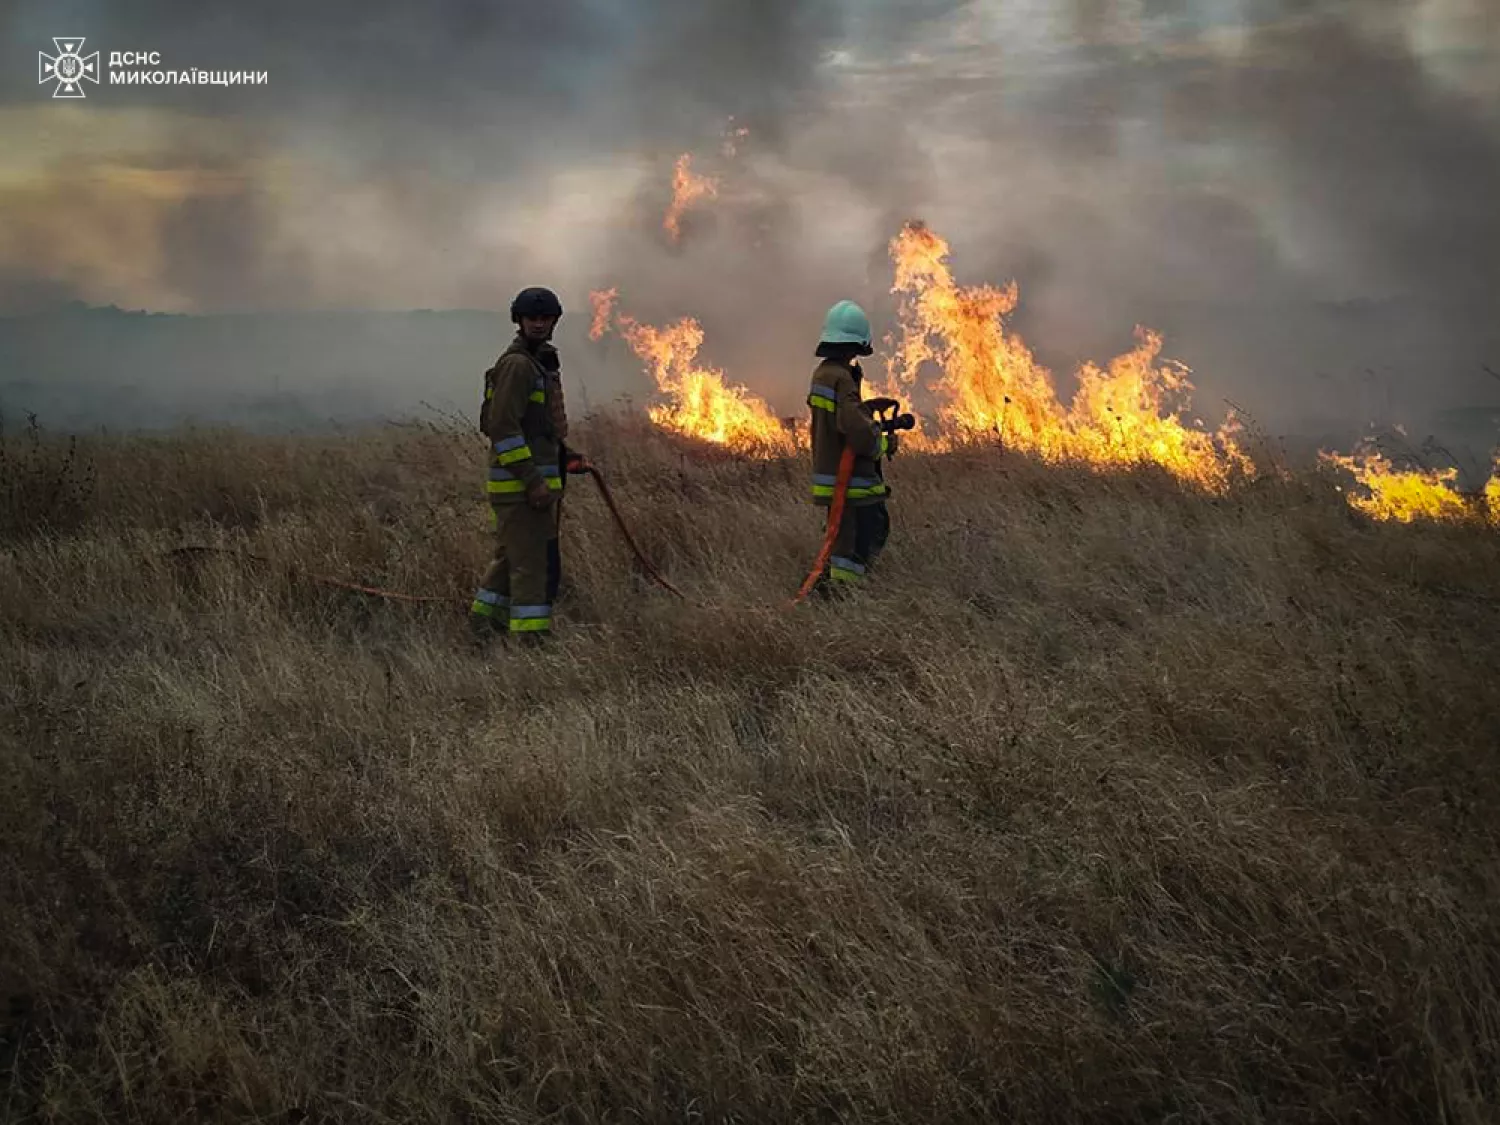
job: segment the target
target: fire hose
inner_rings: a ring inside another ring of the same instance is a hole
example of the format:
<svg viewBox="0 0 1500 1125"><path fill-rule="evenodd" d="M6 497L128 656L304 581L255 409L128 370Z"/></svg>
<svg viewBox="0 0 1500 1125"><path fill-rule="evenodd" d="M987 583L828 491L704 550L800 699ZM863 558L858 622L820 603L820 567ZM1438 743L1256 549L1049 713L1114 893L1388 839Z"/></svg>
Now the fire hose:
<svg viewBox="0 0 1500 1125"><path fill-rule="evenodd" d="M814 564L795 597L791 601L787 608L792 608L801 603L813 590L828 564L841 524L855 457L852 447L846 445L841 455L836 474L824 539ZM864 404L884 434L890 435L899 430L909 430L915 427L914 415L899 413L899 401L887 398L869 400Z"/></svg>
<svg viewBox="0 0 1500 1125"><path fill-rule="evenodd" d="M827 567L841 525L855 457L853 449L846 446L841 456L835 479L824 538L812 568L796 594L784 608L793 609L810 594ZM565 456L564 473L592 477L623 539L646 574L656 583L679 599L686 601L686 596L659 571L640 548L618 508L603 473L583 455L571 452ZM301 574L293 569L292 575L302 577L315 584L346 590L388 600L414 604L432 604L452 601L448 597L433 595L412 595L316 574ZM900 405L892 399L874 399L865 404L884 434L915 427L915 420L911 414L894 414ZM239 554L256 562L267 564L272 560L227 549L202 546L183 546L167 552L170 557L197 554ZM888 418L881 416L888 410L894 415Z"/></svg>
<svg viewBox="0 0 1500 1125"><path fill-rule="evenodd" d="M428 596L412 595L351 582L323 575L299 572L295 568L290 571L292 578L300 577L314 584L351 591L389 600L415 604L450 603L451 598L440 596ZM259 564L270 565L272 560L256 555L224 548L191 545L175 548L166 552L167 557L177 557L207 554L233 554Z"/></svg>
<svg viewBox="0 0 1500 1125"><path fill-rule="evenodd" d="M786 608L793 608L804 600L816 585L827 565L841 525L848 485L852 472L855 457L853 449L846 446L841 456L836 475L824 539L814 564L795 597L791 601Z"/></svg>
<svg viewBox="0 0 1500 1125"><path fill-rule="evenodd" d="M686 600L685 596L659 572L636 543L616 505L602 472L582 455L573 455L564 470L571 473L583 473L592 477L619 531L639 563L648 575L657 583L680 599Z"/></svg>
<svg viewBox="0 0 1500 1125"><path fill-rule="evenodd" d="M651 579L680 599L686 600L685 595L660 573L640 548L623 518L601 471L581 455L571 454L565 464L565 472L577 475L588 475L592 477L621 535L643 569ZM387 600L413 604L427 604L453 602L452 598L434 595L413 595L347 581L323 575L305 573L291 570L292 578L300 577L314 584L345 590ZM261 556L224 548L192 545L175 548L165 553L170 557L209 554L234 554L254 562L269 565L271 560Z"/></svg>

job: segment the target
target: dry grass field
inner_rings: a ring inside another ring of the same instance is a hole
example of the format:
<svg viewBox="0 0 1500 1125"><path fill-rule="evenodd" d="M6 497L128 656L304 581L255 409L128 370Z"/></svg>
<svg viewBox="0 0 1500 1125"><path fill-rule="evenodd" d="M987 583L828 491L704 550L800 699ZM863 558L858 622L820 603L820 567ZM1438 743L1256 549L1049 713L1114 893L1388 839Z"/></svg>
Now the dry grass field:
<svg viewBox="0 0 1500 1125"><path fill-rule="evenodd" d="M1377 524L1352 511L1319 475L1263 482L1208 499L1151 470L1101 476L981 450L893 461L893 536L874 585L846 605L786 608L820 540L801 462L751 462L681 446L643 421L593 418L575 438L606 472L642 546L690 600L682 604L641 578L588 480L570 483L564 518L568 582L551 648L472 653L462 615L486 557L481 436L412 426L318 440L187 433L62 444L10 435L0 483L0 1121L583 1122L601 1121L1436 1122L1489 1125L1500 1111L1500 533L1483 527ZM436 606L393 603L314 583L313 574L452 599Z"/></svg>

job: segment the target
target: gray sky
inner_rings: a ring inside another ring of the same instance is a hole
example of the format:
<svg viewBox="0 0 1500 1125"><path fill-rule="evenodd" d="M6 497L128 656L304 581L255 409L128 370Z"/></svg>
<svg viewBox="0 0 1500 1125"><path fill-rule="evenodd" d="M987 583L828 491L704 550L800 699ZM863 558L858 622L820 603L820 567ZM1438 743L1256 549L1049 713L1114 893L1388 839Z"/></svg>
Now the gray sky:
<svg viewBox="0 0 1500 1125"><path fill-rule="evenodd" d="M1125 351L1138 321L1166 333L1166 352L1194 368L1200 412L1218 418L1229 395L1278 425L1306 415L1345 415L1494 400L1500 348L1500 10L1497 0L806 0L553 0L541 5L444 0L424 5L156 0L9 0L0 30L0 312L27 312L66 299L184 312L340 308L499 308L524 284L551 284L568 305L569 368L629 388L628 357L583 343L589 289L618 285L623 309L650 321L691 314L705 322L708 356L788 410L799 403L814 332L828 304L852 295L890 329L888 241L906 218L922 217L949 241L960 280L1020 283L1017 328L1063 379L1079 361ZM57 34L86 35L86 50L160 50L164 66L268 70L263 87L89 87L85 102L54 101L35 81L36 54ZM679 152L723 179L719 198L690 216L682 245L668 245L659 228ZM718 149L729 120L750 130L733 160ZM471 377L467 355L450 357L460 379Z"/></svg>

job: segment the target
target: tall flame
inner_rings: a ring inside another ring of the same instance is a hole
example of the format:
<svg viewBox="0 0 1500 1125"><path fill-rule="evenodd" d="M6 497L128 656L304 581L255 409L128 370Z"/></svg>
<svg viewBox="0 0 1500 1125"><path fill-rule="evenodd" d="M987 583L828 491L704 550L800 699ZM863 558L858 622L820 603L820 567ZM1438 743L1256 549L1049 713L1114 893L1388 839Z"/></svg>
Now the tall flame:
<svg viewBox="0 0 1500 1125"><path fill-rule="evenodd" d="M697 174L691 170L691 155L684 153L678 158L674 167L673 186L673 197L664 218L663 227L672 241L676 243L681 239L681 217L697 200L716 197L719 183L714 178Z"/></svg>
<svg viewBox="0 0 1500 1125"><path fill-rule="evenodd" d="M1048 460L1117 468L1151 462L1183 481L1219 494L1255 468L1240 443L1241 426L1233 413L1215 433L1184 423L1181 413L1193 388L1188 367L1161 358L1162 336L1137 325L1135 347L1102 366L1087 362L1077 371L1077 389L1067 406L1059 399L1052 377L1005 322L1018 303L1017 285L958 285L948 264L949 244L923 223L912 221L888 245L896 271L891 292L900 296L901 337L893 342L884 386L867 378L863 397L905 399L923 391L935 401L935 418L918 416L917 429L900 433L903 448L937 453L979 440L993 441ZM657 425L752 456L775 457L795 455L805 423L785 424L765 402L741 386L728 383L722 370L697 364L704 333L697 320L685 317L663 328L645 325L615 312L616 289L592 292L593 318L589 337L600 340L612 322L647 367L666 402L648 410ZM1345 492L1349 504L1377 518L1395 521L1488 519L1500 528L1500 450L1482 496L1467 497L1456 489L1457 470L1398 470L1375 450L1347 455L1324 452L1321 460L1352 473L1361 490ZM693 174L687 154L677 161L673 204L663 225L675 240L680 234L679 217L694 200L716 194L715 181Z"/></svg>
<svg viewBox="0 0 1500 1125"><path fill-rule="evenodd" d="M616 327L638 357L642 359L666 402L649 408L651 421L665 428L748 455L762 457L791 456L796 450L796 439L765 402L742 386L727 383L722 370L697 364L697 356L705 336L698 321L685 317L665 327L646 326L628 315L613 313L614 290L591 293L596 324L607 326L612 314Z"/></svg>
<svg viewBox="0 0 1500 1125"><path fill-rule="evenodd" d="M1157 364L1163 340L1157 332L1137 326L1137 348L1111 361L1106 371L1089 362L1078 372L1079 386L1067 415L1072 455L1094 464L1124 466L1146 460L1163 466L1177 476L1214 491L1224 491L1236 474L1253 474L1253 464L1237 443L1238 420L1231 416L1215 435L1184 425L1172 403L1179 398L1184 404L1192 388L1187 367L1176 363Z"/></svg>
<svg viewBox="0 0 1500 1125"><path fill-rule="evenodd" d="M896 269L892 292L902 295L903 335L894 352L891 369L898 384L913 388L922 365L930 361L938 368L933 390L948 443L988 438L1048 459L1118 467L1147 462L1159 464L1181 479L1218 492L1227 487L1234 474L1250 466L1235 440L1232 423L1213 435L1183 425L1174 403L1192 390L1185 366L1159 362L1161 335L1138 326L1136 347L1102 368L1089 362L1078 373L1079 387L1070 406L1061 404L1049 372L1038 364L1020 337L1008 331L1003 320L1017 305L1017 285L958 286L947 263L949 244L924 224L910 221L889 245Z"/></svg>
<svg viewBox="0 0 1500 1125"><path fill-rule="evenodd" d="M589 294L592 307L592 321L589 335L591 340L600 340L608 329L618 295L618 290L613 287L606 290L593 291Z"/></svg>

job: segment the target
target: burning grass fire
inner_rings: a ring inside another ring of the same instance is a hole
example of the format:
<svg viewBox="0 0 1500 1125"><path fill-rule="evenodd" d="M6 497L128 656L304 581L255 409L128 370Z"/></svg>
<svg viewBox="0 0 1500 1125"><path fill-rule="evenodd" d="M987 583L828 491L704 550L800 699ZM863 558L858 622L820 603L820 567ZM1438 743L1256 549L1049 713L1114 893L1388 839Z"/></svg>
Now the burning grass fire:
<svg viewBox="0 0 1500 1125"><path fill-rule="evenodd" d="M1345 492L1348 503L1358 510L1379 519L1409 523L1419 521L1460 522L1485 517L1484 509L1488 509L1488 518L1500 525L1500 462L1483 495L1472 503L1456 490L1457 468L1428 470L1395 468L1379 451L1371 449L1348 455L1325 452L1320 455L1323 462L1348 471L1369 495Z"/></svg>
<svg viewBox="0 0 1500 1125"><path fill-rule="evenodd" d="M1050 373L1037 362L1020 338L1007 330L1003 320L1017 305L1017 286L958 286L947 263L948 244L922 223L907 223L890 247L896 270L893 291L901 296L903 334L890 364L898 387L916 389L922 367L930 361L938 370L931 392L946 445L987 438L1046 459L1112 467L1154 462L1185 481L1219 492L1251 465L1236 441L1233 419L1213 435L1183 424L1179 412L1192 388L1186 367L1159 361L1162 341L1157 333L1138 327L1136 348L1102 367L1087 363L1078 374L1079 388L1069 407L1060 402Z"/></svg>
<svg viewBox="0 0 1500 1125"><path fill-rule="evenodd" d="M644 361L666 403L651 406L647 412L655 424L684 435L726 447L748 456L770 458L795 455L797 440L765 402L741 386L729 384L721 370L698 365L697 356L705 335L698 321L686 317L659 329L616 311L617 290L591 292L593 310L592 339L599 340L612 323L639 358Z"/></svg>
<svg viewBox="0 0 1500 1125"><path fill-rule="evenodd" d="M920 221L909 222L889 244L901 325L884 380L869 379L864 395L913 400L926 419L901 440L913 452L942 452L986 441L1049 461L1115 469L1147 464L1158 465L1186 484L1217 494L1255 473L1233 413L1212 433L1182 420L1193 387L1187 367L1161 358L1162 336L1138 325L1135 348L1101 366L1087 362L1077 373L1077 389L1067 405L1060 399L1052 375L1005 322L1019 300L1016 284L960 286L948 266L948 243ZM615 313L616 289L595 291L592 339L602 338L612 322L644 364L668 402L650 408L651 420L669 429L752 457L795 456L798 438L763 400L727 380L721 370L696 364L705 335L697 321L687 317L661 329ZM1344 492L1350 505L1376 518L1396 521L1489 519L1500 526L1500 461L1482 496L1469 499L1456 490L1457 470L1398 470L1376 452L1323 454L1322 461L1353 474L1357 490ZM695 199L714 192L714 182L690 173L686 155L678 160L675 198L664 225L676 240L681 212Z"/></svg>

